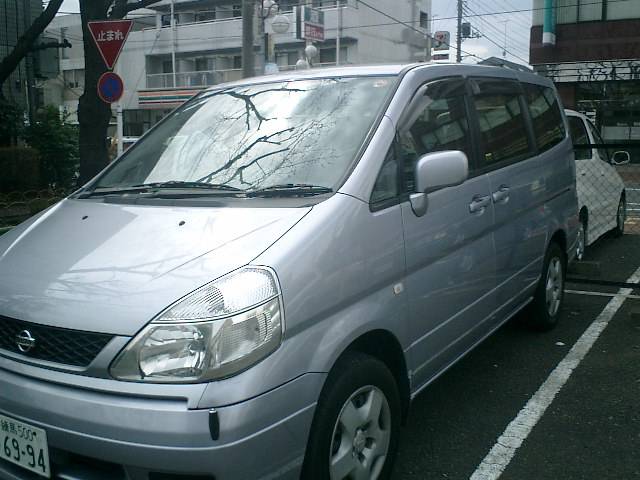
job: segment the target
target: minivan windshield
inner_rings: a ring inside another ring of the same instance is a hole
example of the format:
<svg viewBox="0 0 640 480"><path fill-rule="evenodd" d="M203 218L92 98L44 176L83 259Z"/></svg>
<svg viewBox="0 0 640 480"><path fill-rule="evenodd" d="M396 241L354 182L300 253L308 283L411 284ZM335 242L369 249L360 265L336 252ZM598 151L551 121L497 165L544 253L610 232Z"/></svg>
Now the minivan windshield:
<svg viewBox="0 0 640 480"><path fill-rule="evenodd" d="M305 188L318 194L332 192L346 173L382 108L394 82L394 77L371 77L323 78L238 86L203 93L186 104L146 135L92 185L92 192L135 193L150 188L192 189L194 195L220 194L235 195L247 192L290 192L296 188Z"/></svg>

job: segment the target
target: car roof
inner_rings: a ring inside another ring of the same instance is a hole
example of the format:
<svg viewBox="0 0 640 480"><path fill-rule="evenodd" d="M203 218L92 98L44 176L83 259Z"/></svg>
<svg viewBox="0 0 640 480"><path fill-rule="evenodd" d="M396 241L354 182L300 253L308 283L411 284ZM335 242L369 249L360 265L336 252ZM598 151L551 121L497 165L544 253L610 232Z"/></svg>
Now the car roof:
<svg viewBox="0 0 640 480"><path fill-rule="evenodd" d="M457 74L467 76L482 72L483 75L487 75L552 86L550 80L533 73L523 72L496 66L446 63L421 62L423 63L367 65L320 68L288 71L270 75L265 75L243 79L210 87L208 91L215 91L221 89L238 86L244 86L289 81L337 77L372 76L399 76L409 71L417 69L428 69L441 70L443 75L453 75Z"/></svg>

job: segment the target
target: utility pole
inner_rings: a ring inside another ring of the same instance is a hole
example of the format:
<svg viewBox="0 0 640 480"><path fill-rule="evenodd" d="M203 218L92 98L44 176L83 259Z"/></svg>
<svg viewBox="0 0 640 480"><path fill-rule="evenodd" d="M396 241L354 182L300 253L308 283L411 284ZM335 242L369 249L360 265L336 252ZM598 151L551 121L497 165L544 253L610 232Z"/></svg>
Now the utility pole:
<svg viewBox="0 0 640 480"><path fill-rule="evenodd" d="M171 0L170 7L170 22L171 34L172 48L171 52L172 70L172 87L177 88L178 86L176 82L176 55L177 41L176 39L177 23L175 19L175 13L174 0Z"/></svg>
<svg viewBox="0 0 640 480"><path fill-rule="evenodd" d="M507 44L508 40L507 31L508 20L504 20L499 23L503 23L504 27L504 41L503 54L503 58L505 58L506 60L507 50Z"/></svg>
<svg viewBox="0 0 640 480"><path fill-rule="evenodd" d="M243 78L253 77L255 74L255 63L254 40L254 18L255 4L254 0L242 0L242 26L243 30L242 35L242 58Z"/></svg>
<svg viewBox="0 0 640 480"><path fill-rule="evenodd" d="M461 64L462 58L462 53L461 49L462 45L462 28L463 6L463 0L457 0L458 13L457 20L457 27L456 50L457 48L456 55L456 62Z"/></svg>
<svg viewBox="0 0 640 480"><path fill-rule="evenodd" d="M35 114L37 107L37 101L35 79L34 67L35 68L34 56L31 48L25 57L25 71L26 75L25 96L27 107L27 111L30 124L33 124L35 120ZM32 22L31 1L27 0L22 3L23 12L24 31L27 31ZM19 11L17 10L15 15L19 15Z"/></svg>

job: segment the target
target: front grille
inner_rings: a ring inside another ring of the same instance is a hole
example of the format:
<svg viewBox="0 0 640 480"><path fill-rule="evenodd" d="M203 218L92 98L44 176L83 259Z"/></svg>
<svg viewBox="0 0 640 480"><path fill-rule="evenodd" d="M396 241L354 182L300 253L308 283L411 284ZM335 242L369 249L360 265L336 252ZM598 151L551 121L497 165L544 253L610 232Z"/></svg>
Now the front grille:
<svg viewBox="0 0 640 480"><path fill-rule="evenodd" d="M88 366L114 336L109 335L40 325L0 316L0 348L30 358L54 362L71 366L82 367ZM18 346L18 336L26 330L35 341L32 348L26 352L21 351Z"/></svg>

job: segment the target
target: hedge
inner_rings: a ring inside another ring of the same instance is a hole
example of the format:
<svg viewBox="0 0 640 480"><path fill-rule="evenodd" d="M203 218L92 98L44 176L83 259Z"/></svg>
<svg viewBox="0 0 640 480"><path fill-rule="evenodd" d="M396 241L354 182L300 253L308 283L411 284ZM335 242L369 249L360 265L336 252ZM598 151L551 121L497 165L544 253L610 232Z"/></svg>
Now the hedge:
<svg viewBox="0 0 640 480"><path fill-rule="evenodd" d="M38 188L40 184L40 160L37 150L27 147L0 147L0 192L21 191Z"/></svg>

